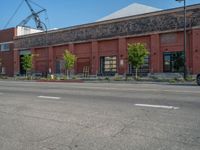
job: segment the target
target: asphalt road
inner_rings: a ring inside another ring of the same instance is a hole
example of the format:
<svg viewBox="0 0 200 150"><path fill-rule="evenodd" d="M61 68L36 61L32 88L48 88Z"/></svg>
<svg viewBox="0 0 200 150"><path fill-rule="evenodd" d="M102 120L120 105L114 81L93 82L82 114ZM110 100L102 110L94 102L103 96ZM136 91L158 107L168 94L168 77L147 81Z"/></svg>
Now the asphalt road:
<svg viewBox="0 0 200 150"><path fill-rule="evenodd" d="M38 83L24 82L0 81L0 150L200 150L200 87L196 86L179 86L150 84L119 84L97 83Z"/></svg>

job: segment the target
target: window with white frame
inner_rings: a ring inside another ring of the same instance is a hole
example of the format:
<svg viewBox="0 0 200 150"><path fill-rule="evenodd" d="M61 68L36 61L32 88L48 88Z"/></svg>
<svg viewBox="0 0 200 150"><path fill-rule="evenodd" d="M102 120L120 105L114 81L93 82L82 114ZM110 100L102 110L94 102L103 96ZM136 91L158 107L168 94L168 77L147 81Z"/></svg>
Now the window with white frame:
<svg viewBox="0 0 200 150"><path fill-rule="evenodd" d="M107 73L105 74L110 74L118 72L117 71L117 57L115 56L106 57L102 56L101 58L100 56L100 72L104 74Z"/></svg>

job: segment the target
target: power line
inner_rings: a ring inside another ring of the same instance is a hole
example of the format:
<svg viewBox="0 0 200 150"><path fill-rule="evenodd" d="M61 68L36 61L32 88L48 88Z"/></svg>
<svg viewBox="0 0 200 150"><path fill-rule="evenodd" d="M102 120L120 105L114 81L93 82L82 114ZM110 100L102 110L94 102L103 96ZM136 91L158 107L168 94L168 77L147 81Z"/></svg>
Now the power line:
<svg viewBox="0 0 200 150"><path fill-rule="evenodd" d="M4 29L7 28L7 27L16 15L19 10L23 4L25 0L22 0L21 2L16 9L13 14L9 19L6 24L5 23ZM31 0L27 0L38 7L42 9L42 11L45 11L45 16L46 14L45 19L45 20L48 24L50 27L50 24L46 9L43 8L43 7L36 3Z"/></svg>
<svg viewBox="0 0 200 150"><path fill-rule="evenodd" d="M22 5L24 1L24 0L21 1L21 2L15 11L6 24L5 23L4 29L7 28L7 27L10 23L18 11Z"/></svg>
<svg viewBox="0 0 200 150"><path fill-rule="evenodd" d="M45 11L45 21L48 25L49 28L51 28L50 20L49 19L47 11Z"/></svg>

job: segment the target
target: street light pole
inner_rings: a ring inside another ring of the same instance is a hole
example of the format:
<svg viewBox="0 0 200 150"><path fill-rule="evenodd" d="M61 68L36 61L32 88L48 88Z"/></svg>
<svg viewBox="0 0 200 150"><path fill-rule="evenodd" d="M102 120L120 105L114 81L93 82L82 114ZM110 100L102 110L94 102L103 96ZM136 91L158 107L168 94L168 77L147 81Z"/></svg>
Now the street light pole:
<svg viewBox="0 0 200 150"><path fill-rule="evenodd" d="M184 2L184 79L188 78L187 77L187 56L186 58L187 54L187 33L186 29L187 25L186 10L186 0L175 0L179 2Z"/></svg>
<svg viewBox="0 0 200 150"><path fill-rule="evenodd" d="M187 56L186 58L187 54L187 36L186 25L187 27L186 22L187 24L186 15L186 0L184 0L184 77L186 80L187 74Z"/></svg>

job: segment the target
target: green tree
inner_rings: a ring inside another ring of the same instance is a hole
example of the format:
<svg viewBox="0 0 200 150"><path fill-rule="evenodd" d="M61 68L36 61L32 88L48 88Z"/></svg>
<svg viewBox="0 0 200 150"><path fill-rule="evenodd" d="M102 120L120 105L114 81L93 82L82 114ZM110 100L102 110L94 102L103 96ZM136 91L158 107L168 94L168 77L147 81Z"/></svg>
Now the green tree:
<svg viewBox="0 0 200 150"><path fill-rule="evenodd" d="M66 70L67 76L68 79L69 75L69 74L71 70L74 66L76 61L76 56L69 51L70 50L65 50L64 54L63 55L64 62L64 66Z"/></svg>
<svg viewBox="0 0 200 150"><path fill-rule="evenodd" d="M31 71L32 67L33 55L31 54L27 54L23 56L22 59L22 66L23 68L26 72L26 78L27 76L28 71Z"/></svg>
<svg viewBox="0 0 200 150"><path fill-rule="evenodd" d="M147 49L146 48L145 44L140 43L137 43L133 44L128 44L128 60L131 64L131 65L135 67L135 77L137 80L138 76L138 70L144 63L144 58L149 55L149 53Z"/></svg>

